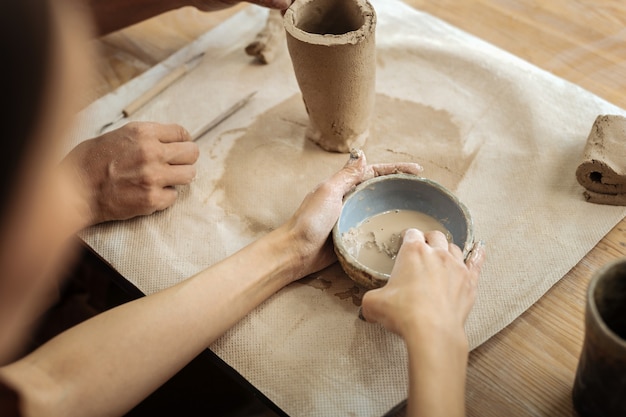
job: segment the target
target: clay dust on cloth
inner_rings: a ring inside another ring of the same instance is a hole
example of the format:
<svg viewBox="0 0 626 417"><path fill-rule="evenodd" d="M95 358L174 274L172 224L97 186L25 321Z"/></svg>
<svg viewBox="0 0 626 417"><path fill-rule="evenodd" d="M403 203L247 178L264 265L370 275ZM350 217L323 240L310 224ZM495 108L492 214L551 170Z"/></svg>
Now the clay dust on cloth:
<svg viewBox="0 0 626 417"><path fill-rule="evenodd" d="M474 218L475 236L485 242L488 255L480 282L478 299L466 326L472 349L508 325L560 279L626 214L625 208L586 203L575 175L591 125L599 114L625 114L622 110L582 89L397 0L373 1L377 16L377 96L370 136L363 149L370 162L416 161L424 166L424 175L450 188L466 205ZM304 138L308 121L285 44L270 65L259 65L243 51L265 23L267 11L252 5L147 72L82 111L72 136L73 144L96 135L99 128L170 69L202 51L206 54L199 66L136 113L131 119L181 123L191 132L252 91L258 92L248 105L198 141L201 150L195 182L179 189L180 197L174 206L153 216L95 226L81 233L82 239L133 284L147 294L169 287L223 258L285 221L313 187L345 164L349 155L326 152ZM397 336L357 318L362 289L354 285L336 265L278 291L209 348L291 416L381 416L406 396L406 348Z"/></svg>

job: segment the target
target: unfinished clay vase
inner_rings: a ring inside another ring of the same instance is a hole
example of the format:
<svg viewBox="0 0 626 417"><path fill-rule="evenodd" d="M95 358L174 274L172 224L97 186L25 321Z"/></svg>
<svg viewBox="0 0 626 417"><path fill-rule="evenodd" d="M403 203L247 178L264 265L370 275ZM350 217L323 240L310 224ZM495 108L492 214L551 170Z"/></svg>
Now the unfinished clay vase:
<svg viewBox="0 0 626 417"><path fill-rule="evenodd" d="M612 262L595 273L590 282L587 293L585 316L585 336L573 388L573 405L579 417L622 417L626 415L626 259L621 259Z"/></svg>
<svg viewBox="0 0 626 417"><path fill-rule="evenodd" d="M376 16L372 5L366 0L296 0L285 13L284 18L288 49L309 118L306 136L327 151L349 152L351 148L363 146L368 136L375 98L375 36Z"/></svg>

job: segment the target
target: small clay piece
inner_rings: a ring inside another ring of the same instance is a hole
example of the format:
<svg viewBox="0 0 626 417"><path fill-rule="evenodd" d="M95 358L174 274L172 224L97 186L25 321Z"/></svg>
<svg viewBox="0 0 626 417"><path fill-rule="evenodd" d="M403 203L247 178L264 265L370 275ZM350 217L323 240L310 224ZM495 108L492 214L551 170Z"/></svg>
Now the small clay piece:
<svg viewBox="0 0 626 417"><path fill-rule="evenodd" d="M361 147L368 137L375 99L375 74L376 64L375 37L376 15L372 5L366 0L296 0L285 13L284 25L287 36L287 45L295 73L309 118L306 136L327 151L348 153L352 147Z"/></svg>
<svg viewBox="0 0 626 417"><path fill-rule="evenodd" d="M601 204L626 205L626 117L618 115L600 115L596 119L588 136L584 151L583 160L576 170L576 176L579 183L586 189L584 195L587 201Z"/></svg>
<svg viewBox="0 0 626 417"><path fill-rule="evenodd" d="M249 55L254 57L263 64L270 64L275 58L281 42L284 36L283 20L282 15L280 10L272 9L268 12L268 16L264 27L256 36L253 42L252 42L245 48L245 52Z"/></svg>
<svg viewBox="0 0 626 417"><path fill-rule="evenodd" d="M608 194L610 193L598 193L588 190L583 191L583 195L586 201L597 204L613 205L620 206L626 206L626 193Z"/></svg>

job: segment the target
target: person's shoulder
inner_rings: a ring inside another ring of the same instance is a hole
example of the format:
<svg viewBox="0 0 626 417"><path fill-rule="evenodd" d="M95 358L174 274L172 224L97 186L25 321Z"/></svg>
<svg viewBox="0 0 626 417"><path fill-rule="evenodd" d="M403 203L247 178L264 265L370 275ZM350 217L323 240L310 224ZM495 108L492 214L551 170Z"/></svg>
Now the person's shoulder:
<svg viewBox="0 0 626 417"><path fill-rule="evenodd" d="M13 389L8 386L0 379L0 416L7 417L20 417L21 415L19 409L19 398L17 394Z"/></svg>

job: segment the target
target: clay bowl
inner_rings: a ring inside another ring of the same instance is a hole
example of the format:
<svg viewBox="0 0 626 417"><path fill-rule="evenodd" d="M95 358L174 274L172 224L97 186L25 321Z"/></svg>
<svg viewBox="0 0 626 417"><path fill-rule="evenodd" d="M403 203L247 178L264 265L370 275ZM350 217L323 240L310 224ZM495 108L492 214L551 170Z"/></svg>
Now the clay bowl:
<svg viewBox="0 0 626 417"><path fill-rule="evenodd" d="M389 274L375 270L361 263L349 251L345 244L343 234L358 226L367 219L377 214L397 210L414 210L428 215L439 221L450 233L453 242L463 250L466 257L473 244L473 224L469 211L449 190L432 180L409 174L393 174L373 178L360 184L345 197L340 216L332 232L334 246L340 265L349 277L358 284L368 289L378 288L384 285L389 278Z"/></svg>

